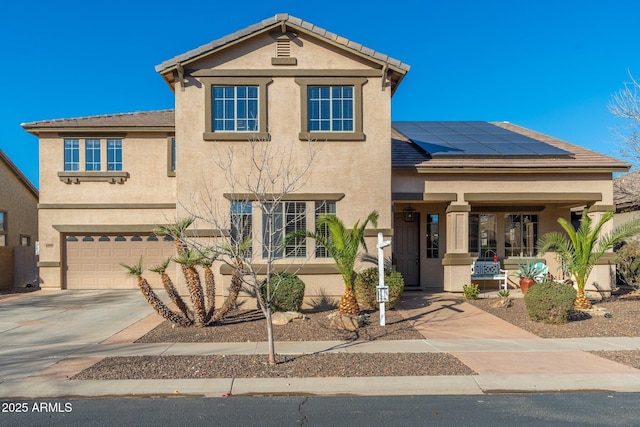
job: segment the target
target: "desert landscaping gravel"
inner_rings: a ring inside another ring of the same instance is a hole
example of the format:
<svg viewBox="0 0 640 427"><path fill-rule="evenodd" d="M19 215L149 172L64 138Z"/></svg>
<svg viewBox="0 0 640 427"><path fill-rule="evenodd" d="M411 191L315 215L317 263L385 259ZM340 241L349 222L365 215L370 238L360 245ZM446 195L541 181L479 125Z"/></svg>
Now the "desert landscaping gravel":
<svg viewBox="0 0 640 427"><path fill-rule="evenodd" d="M439 353L323 353L291 356L278 355L277 365L268 365L266 355L119 357L105 359L77 375L72 379L103 379L212 378L327 377L449 375L474 375L473 371L449 354ZM595 304L595 308L605 308L591 313L575 312L565 325L549 325L528 320L523 298L514 298L509 308L492 308L493 299L480 299L469 303L543 338L560 338L638 336L640 329L640 299L633 297L616 297ZM365 326L356 332L337 331L328 327L331 312L319 312L305 313L306 319L273 328L276 341L310 341L399 340L423 338L397 310L387 311L387 326L381 327L377 324L378 312L369 313ZM136 342L142 343L169 342L249 342L266 341L265 321L258 312L237 312L219 325L205 328L176 328L165 322ZM598 351L593 354L640 369L640 351Z"/></svg>

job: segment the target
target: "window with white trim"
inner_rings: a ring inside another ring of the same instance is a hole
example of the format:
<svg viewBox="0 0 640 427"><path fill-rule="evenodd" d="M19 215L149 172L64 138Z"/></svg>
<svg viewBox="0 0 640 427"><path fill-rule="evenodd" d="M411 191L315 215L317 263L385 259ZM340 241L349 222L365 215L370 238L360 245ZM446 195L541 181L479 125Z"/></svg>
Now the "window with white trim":
<svg viewBox="0 0 640 427"><path fill-rule="evenodd" d="M79 156L80 152L79 147L79 139L64 139L64 171L79 171L80 165Z"/></svg>
<svg viewBox="0 0 640 427"><path fill-rule="evenodd" d="M329 237L328 230L327 226L318 224L318 220L320 216L325 215L336 215L336 201L315 201L315 230L316 234L327 238ZM316 239L315 244L315 254L316 258L329 258L330 255L324 246L322 246Z"/></svg>
<svg viewBox="0 0 640 427"><path fill-rule="evenodd" d="M354 90L353 86L308 86L308 128L309 132L354 132Z"/></svg>
<svg viewBox="0 0 640 427"><path fill-rule="evenodd" d="M250 201L231 201L230 222L230 236L231 242L234 247L245 245L245 253L248 257L252 252L252 246L251 242L252 234L252 205Z"/></svg>
<svg viewBox="0 0 640 427"><path fill-rule="evenodd" d="M213 114L213 131L234 132L257 132L259 128L259 93L258 86L216 86L212 86Z"/></svg>
<svg viewBox="0 0 640 427"><path fill-rule="evenodd" d="M123 164L122 161L122 139L107 139L107 171L122 171Z"/></svg>
<svg viewBox="0 0 640 427"><path fill-rule="evenodd" d="M285 236L301 231L306 231L306 202L282 202L277 204L269 203L265 203L265 211L272 214L263 214L262 221L262 255L264 259L270 256L276 258L286 258L305 257L307 253L306 246L306 237L300 236L285 241Z"/></svg>
<svg viewBox="0 0 640 427"><path fill-rule="evenodd" d="M101 171L101 143L100 139L85 139L85 171Z"/></svg>

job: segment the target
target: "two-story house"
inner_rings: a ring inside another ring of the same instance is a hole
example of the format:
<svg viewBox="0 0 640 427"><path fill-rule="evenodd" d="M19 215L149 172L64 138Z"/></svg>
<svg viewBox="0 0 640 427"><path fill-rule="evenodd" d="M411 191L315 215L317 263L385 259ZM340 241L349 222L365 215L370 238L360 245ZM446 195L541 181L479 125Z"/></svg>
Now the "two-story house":
<svg viewBox="0 0 640 427"><path fill-rule="evenodd" d="M37 214L38 192L34 186L5 154L0 150L0 289L9 289L16 286L37 285L37 274L35 248L38 233Z"/></svg>
<svg viewBox="0 0 640 427"><path fill-rule="evenodd" d="M626 163L508 123L468 122L391 122L391 97L410 68L406 64L287 14L280 14L161 63L155 68L175 94L175 110L144 112L25 123L24 128L41 139L40 268L44 286L59 288L134 287L134 281L124 278L119 262L135 262L142 253L148 266L174 253L171 243L152 235L154 225L167 223L192 211L203 193L230 215L243 216L252 228L247 232L259 242L264 219L251 194L239 193L223 169L216 167L222 153L250 151L252 138L267 141L274 150L290 153L292 159L303 158L311 140L321 144L301 188L289 194L281 204L283 218L294 212L293 228L313 231L318 214L335 213L349 226L375 209L380 213L378 228L367 231L372 243L378 230L394 241L391 250L396 268L404 274L408 288L457 291L470 281L470 265L474 259L497 256L506 266L513 266L520 257L535 256L535 240L545 232L559 229L555 219L570 216L570 208L587 205L594 216L612 207L612 172L628 170ZM281 263L295 266L307 285L307 296L342 294L342 285L331 260L311 239L294 250L283 253ZM600 288L610 287L610 266L604 262L591 276ZM198 228L200 238L222 236L230 230ZM230 269L220 264L215 269L218 281L227 285ZM252 167L248 160L236 166L239 175ZM255 261L259 264L263 248L254 246ZM547 259L553 272L557 262L550 254Z"/></svg>

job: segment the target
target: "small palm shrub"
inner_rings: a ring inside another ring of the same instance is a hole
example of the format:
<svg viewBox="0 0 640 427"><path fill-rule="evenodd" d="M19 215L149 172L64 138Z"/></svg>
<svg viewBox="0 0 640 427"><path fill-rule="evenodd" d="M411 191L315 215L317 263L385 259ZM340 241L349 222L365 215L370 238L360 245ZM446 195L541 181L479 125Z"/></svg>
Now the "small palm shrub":
<svg viewBox="0 0 640 427"><path fill-rule="evenodd" d="M616 257L615 261L617 265L617 271L623 283L636 289L640 289L640 241L631 241L633 242L625 243L616 253Z"/></svg>
<svg viewBox="0 0 640 427"><path fill-rule="evenodd" d="M467 284L463 285L463 294L466 300L476 300L479 296L480 292L479 287L479 285L475 284Z"/></svg>
<svg viewBox="0 0 640 427"><path fill-rule="evenodd" d="M537 284L528 290L524 297L525 306L530 319L535 321L552 324L562 324L567 322L571 310L574 304L577 293L573 286L551 282L545 282Z"/></svg>
<svg viewBox="0 0 640 427"><path fill-rule="evenodd" d="M377 293L376 289L379 284L378 267L371 267L357 274L354 284L354 290L358 304L362 310L374 310L379 308L379 304L377 301ZM403 292L404 288L404 280L400 272L390 269L384 269L385 276L384 281L385 285L389 287L389 301L385 304L385 308L393 308L395 302L399 299Z"/></svg>
<svg viewBox="0 0 640 427"><path fill-rule="evenodd" d="M305 283L296 275L288 273L277 273L272 275L270 282L271 293L273 298L272 307L272 311L276 312L299 311L302 305L305 291ZM262 297L266 302L266 278L262 284L261 289Z"/></svg>

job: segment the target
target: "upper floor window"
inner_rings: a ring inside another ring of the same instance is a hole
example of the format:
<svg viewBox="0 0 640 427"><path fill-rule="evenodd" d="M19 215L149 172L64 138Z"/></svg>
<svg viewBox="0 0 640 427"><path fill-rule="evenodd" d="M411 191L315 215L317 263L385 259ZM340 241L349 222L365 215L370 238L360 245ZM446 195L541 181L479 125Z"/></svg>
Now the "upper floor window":
<svg viewBox="0 0 640 427"><path fill-rule="evenodd" d="M254 132L258 130L259 117L258 98L258 86L212 86L213 108L213 127L214 131L240 132Z"/></svg>
<svg viewBox="0 0 640 427"><path fill-rule="evenodd" d="M107 139L107 171L122 171L122 140L118 139Z"/></svg>
<svg viewBox="0 0 640 427"><path fill-rule="evenodd" d="M353 132L354 128L354 115L353 86L308 86L308 128L310 132L320 131L335 132Z"/></svg>
<svg viewBox="0 0 640 427"><path fill-rule="evenodd" d="M79 139L64 139L64 171L79 171L80 162L79 157Z"/></svg>
<svg viewBox="0 0 640 427"><path fill-rule="evenodd" d="M172 137L171 142L171 171L175 172L176 170L176 139Z"/></svg>
<svg viewBox="0 0 640 427"><path fill-rule="evenodd" d="M308 139L329 140L361 141L365 139L363 131L363 86L368 80L363 77L299 77L294 80L300 86L301 102L301 131L298 138L304 140Z"/></svg>
<svg viewBox="0 0 640 427"><path fill-rule="evenodd" d="M205 77L201 79L205 87L205 131L202 137L206 140L248 141L253 138L258 139L268 139L266 91L267 93L267 85L273 81L269 78L251 77Z"/></svg>
<svg viewBox="0 0 640 427"><path fill-rule="evenodd" d="M86 139L85 142L85 167L86 171L101 171L101 146L100 148L101 141L98 139Z"/></svg>
<svg viewBox="0 0 640 427"><path fill-rule="evenodd" d="M167 176L171 177L175 177L176 175L177 159L176 154L177 156L176 149L177 151L176 138L173 136L169 136L167 139Z"/></svg>

